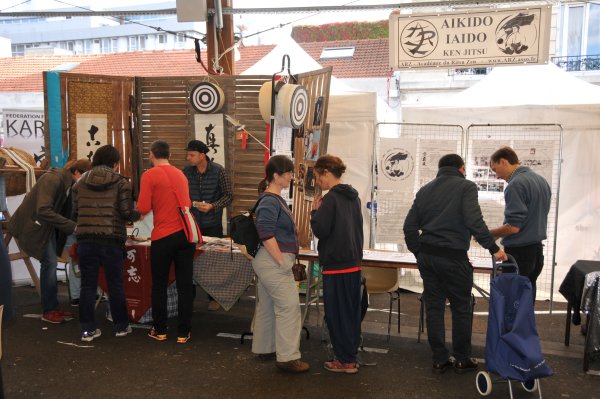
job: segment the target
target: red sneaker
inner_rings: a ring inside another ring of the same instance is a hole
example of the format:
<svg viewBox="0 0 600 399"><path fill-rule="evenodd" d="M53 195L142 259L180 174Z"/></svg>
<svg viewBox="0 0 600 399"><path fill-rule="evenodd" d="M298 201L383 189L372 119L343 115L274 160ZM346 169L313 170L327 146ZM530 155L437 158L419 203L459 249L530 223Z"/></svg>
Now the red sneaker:
<svg viewBox="0 0 600 399"><path fill-rule="evenodd" d="M62 315L59 311L55 310L52 311L44 312L40 320L54 324L61 324L66 322L65 318Z"/></svg>
<svg viewBox="0 0 600 399"><path fill-rule="evenodd" d="M324 363L324 368L329 371L333 372L342 373L353 374L358 372L358 368L357 363L341 363L338 359L333 361Z"/></svg>
<svg viewBox="0 0 600 399"><path fill-rule="evenodd" d="M71 312L67 310L61 308L57 308L56 311L66 320L64 321L69 321L74 319L74 313Z"/></svg>

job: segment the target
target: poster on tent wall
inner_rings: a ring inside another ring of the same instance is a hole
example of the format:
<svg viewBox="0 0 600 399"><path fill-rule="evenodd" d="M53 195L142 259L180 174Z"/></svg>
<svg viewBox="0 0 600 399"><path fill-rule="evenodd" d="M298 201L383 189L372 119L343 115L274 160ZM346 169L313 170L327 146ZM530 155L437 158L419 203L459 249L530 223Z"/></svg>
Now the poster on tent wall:
<svg viewBox="0 0 600 399"><path fill-rule="evenodd" d="M554 146L559 144L558 141L548 141L538 140L534 141L524 140L515 141L513 147L519 159L522 166L527 166L545 178L551 188L552 186L552 180L554 160Z"/></svg>
<svg viewBox="0 0 600 399"><path fill-rule="evenodd" d="M419 149L419 157L417 161L418 165L419 183L419 188L431 181L437 176L439 159L444 155L453 153L458 154L460 153L460 142L455 140L439 140L421 139Z"/></svg>
<svg viewBox="0 0 600 399"><path fill-rule="evenodd" d="M107 140L108 137L107 132L107 114L88 114L78 113L76 117L77 145L77 159L86 158L91 161L94 153L100 147L104 145L109 144Z"/></svg>
<svg viewBox="0 0 600 399"><path fill-rule="evenodd" d="M523 8L477 10L445 13L417 14L390 14L389 26L390 65L393 69L474 67L502 65L544 64L548 63L552 6L545 5Z"/></svg>
<svg viewBox="0 0 600 399"><path fill-rule="evenodd" d="M413 193L415 180L415 164L417 141L408 139L381 139L380 142L378 163L379 167L378 190L392 190L398 193Z"/></svg>
<svg viewBox="0 0 600 399"><path fill-rule="evenodd" d="M485 223L491 229L502 225L504 220L504 190L506 182L498 178L490 168L489 164L491 155L498 149L506 145L508 141L502 140L479 140L473 139L470 144L469 157L466 161L466 177L471 180L476 184L478 191L478 199ZM472 251L487 257L486 251L476 242L472 240L471 245Z"/></svg>
<svg viewBox="0 0 600 399"><path fill-rule="evenodd" d="M195 139L200 140L208 146L209 150L207 155L211 160L225 167L225 149L224 126L223 114L194 114L195 135Z"/></svg>
<svg viewBox="0 0 600 399"><path fill-rule="evenodd" d="M18 148L32 154L37 165L45 158L44 135L44 110L29 110L23 109L17 110L3 109L3 123L5 138L4 146Z"/></svg>

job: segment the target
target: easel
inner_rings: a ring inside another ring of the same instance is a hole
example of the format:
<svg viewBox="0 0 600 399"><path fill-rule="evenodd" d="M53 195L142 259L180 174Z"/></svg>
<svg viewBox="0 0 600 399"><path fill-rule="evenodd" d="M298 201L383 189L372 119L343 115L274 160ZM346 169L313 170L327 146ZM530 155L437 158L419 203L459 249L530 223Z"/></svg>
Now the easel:
<svg viewBox="0 0 600 399"><path fill-rule="evenodd" d="M13 238L12 234L8 230L7 226L11 216L10 212L7 210L5 213L5 220L1 222L4 236L3 238L6 247L9 252L9 260L11 261L23 259L38 294L40 295L40 281L34 267L28 254L23 251L17 241L15 240L18 250L18 252L10 253L9 248L9 244ZM0 174L6 177L12 174L25 174L24 170L16 166L7 166L5 165L0 168ZM37 178L46 171L45 170L36 168L35 172Z"/></svg>
<svg viewBox="0 0 600 399"><path fill-rule="evenodd" d="M22 259L24 262L37 291L40 295L40 283L39 278L32 263L30 258L21 248L16 239L15 242L19 251L11 254L9 250L9 257L10 261L18 260ZM8 231L7 226L11 216L8 210L5 213L6 217L5 221L1 222L3 223L2 227L4 235L4 241L7 251L9 248L9 244L13 238L12 234Z"/></svg>

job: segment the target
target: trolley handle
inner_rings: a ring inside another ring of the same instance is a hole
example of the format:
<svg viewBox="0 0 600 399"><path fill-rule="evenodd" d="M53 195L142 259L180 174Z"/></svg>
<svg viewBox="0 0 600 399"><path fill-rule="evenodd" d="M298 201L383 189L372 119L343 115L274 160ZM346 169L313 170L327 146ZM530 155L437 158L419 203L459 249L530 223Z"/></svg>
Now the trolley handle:
<svg viewBox="0 0 600 399"><path fill-rule="evenodd" d="M519 274L519 267L515 259L512 255L507 253L508 261L501 262L497 262L494 256L492 255L493 276L497 276L498 274L505 273L510 273Z"/></svg>

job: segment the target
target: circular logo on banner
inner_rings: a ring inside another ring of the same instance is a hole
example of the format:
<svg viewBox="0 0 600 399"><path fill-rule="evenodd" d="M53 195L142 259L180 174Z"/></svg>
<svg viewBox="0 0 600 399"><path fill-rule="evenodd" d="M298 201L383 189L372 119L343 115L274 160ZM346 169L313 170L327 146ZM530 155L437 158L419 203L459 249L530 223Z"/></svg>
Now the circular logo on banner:
<svg viewBox="0 0 600 399"><path fill-rule="evenodd" d="M496 43L501 51L508 55L518 55L527 50L536 42L538 33L535 25L533 22L535 18L535 14L518 13L518 14L508 16L499 23L495 33L496 35Z"/></svg>
<svg viewBox="0 0 600 399"><path fill-rule="evenodd" d="M418 19L413 21L406 25L402 31L400 38L400 45L406 54L414 58L422 58L427 56L433 52L437 46L439 38L437 30L433 24L426 20L422 19Z"/></svg>
<svg viewBox="0 0 600 399"><path fill-rule="evenodd" d="M217 86L209 82L198 83L191 91L190 100L193 107L200 113L213 113L220 110L223 104L224 99L222 90Z"/></svg>
<svg viewBox="0 0 600 399"><path fill-rule="evenodd" d="M414 168L414 163L413 156L406 150L399 148L391 148L381 157L381 173L389 179L393 181L398 181L403 180L412 175Z"/></svg>

